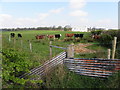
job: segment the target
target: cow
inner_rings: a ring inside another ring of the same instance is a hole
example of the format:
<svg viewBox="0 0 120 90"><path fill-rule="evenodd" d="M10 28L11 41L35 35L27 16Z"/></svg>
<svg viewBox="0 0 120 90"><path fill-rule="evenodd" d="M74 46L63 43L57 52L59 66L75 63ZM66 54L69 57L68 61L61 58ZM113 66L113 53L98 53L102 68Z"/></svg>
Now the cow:
<svg viewBox="0 0 120 90"><path fill-rule="evenodd" d="M36 37L36 39L44 39L45 37L45 35L38 35L34 37Z"/></svg>
<svg viewBox="0 0 120 90"><path fill-rule="evenodd" d="M74 38L83 38L84 34L74 34Z"/></svg>
<svg viewBox="0 0 120 90"><path fill-rule="evenodd" d="M49 35L47 33L46 37L48 38L48 40L54 39L52 40L55 40L55 35Z"/></svg>
<svg viewBox="0 0 120 90"><path fill-rule="evenodd" d="M73 37L75 35L73 33L67 34L69 33L65 34L65 37Z"/></svg>
<svg viewBox="0 0 120 90"><path fill-rule="evenodd" d="M47 35L48 38L55 38L55 35Z"/></svg>
<svg viewBox="0 0 120 90"><path fill-rule="evenodd" d="M15 37L15 33L10 33L11 38L14 38Z"/></svg>
<svg viewBox="0 0 120 90"><path fill-rule="evenodd" d="M59 34L55 34L55 38L60 39L60 37L63 35Z"/></svg>
<svg viewBox="0 0 120 90"><path fill-rule="evenodd" d="M71 38L75 35L72 33L66 33L65 36L67 38L64 38L64 41L69 41L74 40Z"/></svg>
<svg viewBox="0 0 120 90"><path fill-rule="evenodd" d="M80 38L83 38L84 34L80 34Z"/></svg>
<svg viewBox="0 0 120 90"><path fill-rule="evenodd" d="M99 39L100 37L101 36L96 34L91 36L93 37L91 38L95 39Z"/></svg>
<svg viewBox="0 0 120 90"><path fill-rule="evenodd" d="M19 32L18 34L18 38L22 38L22 36Z"/></svg>

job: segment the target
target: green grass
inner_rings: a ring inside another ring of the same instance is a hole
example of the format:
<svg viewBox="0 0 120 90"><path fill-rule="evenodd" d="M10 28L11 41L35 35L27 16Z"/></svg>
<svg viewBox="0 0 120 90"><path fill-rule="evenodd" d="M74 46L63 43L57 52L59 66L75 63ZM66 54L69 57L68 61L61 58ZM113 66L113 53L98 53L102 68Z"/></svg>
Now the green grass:
<svg viewBox="0 0 120 90"><path fill-rule="evenodd" d="M45 82L47 84L45 84L46 86L44 87L53 88L119 88L120 72L114 74L114 75L107 77L109 78L104 78L92 77L84 76L77 74L73 73L75 72L70 72L68 69L63 66L57 66L59 67L55 67L57 68L53 70L52 73L48 74L48 75Z"/></svg>
<svg viewBox="0 0 120 90"><path fill-rule="evenodd" d="M108 49L106 47L102 47L101 45L93 43L90 44L94 44L93 45L86 47L86 48L94 50L98 50L98 49L102 51L106 51Z"/></svg>
<svg viewBox="0 0 120 90"><path fill-rule="evenodd" d="M8 48L12 48L19 49L19 50L24 52L34 54L35 56L34 58L38 59L38 61L44 61L49 59L49 41L48 39L37 41L35 37L35 35L43 34L47 35L45 34L58 34L58 33L62 34L61 40L63 40L65 35L65 33L81 33L79 32L72 32L56 31L17 31L13 32L16 34L18 33L22 33L23 37L24 38L20 39L16 36L15 39L15 46L14 43L14 39L11 40L11 42L8 41L9 35L11 32L4 32L2 33L3 37L3 41L2 46L3 46L2 48L4 49ZM54 46L55 45L63 47L68 47L66 46L70 44L74 41L65 42L63 41L59 41L57 40L52 42ZM60 52L64 50L53 48L53 56L55 56L55 55L60 53ZM32 53L30 52L29 48L29 44L28 40L31 41L32 45L32 51L33 49ZM89 33L84 33L86 38L87 35L88 36ZM21 41L22 39L22 47L21 45ZM79 42L73 42L76 43L81 43ZM31 57L33 57L32 55ZM40 59L42 60L39 60Z"/></svg>
<svg viewBox="0 0 120 90"><path fill-rule="evenodd" d="M14 31L14 33L21 33L23 36L22 40L21 38L20 40L16 35L15 40L15 46L14 43L14 38L13 40L12 38L10 43L8 39L9 37L10 31L2 32L3 37L2 40L2 49L12 48L16 49L20 52L22 53L22 52L26 53L29 57L29 60L33 62L34 63L32 68L36 67L36 66L40 65L46 61L47 60L49 60L49 41L48 39L37 41L35 37L35 35L44 34L62 34L62 38L59 40L52 41L52 44L55 45L62 47L68 47L66 46L74 42L75 44L82 43L88 43L87 40L89 37L90 33L80 32L75 32L57 31L38 31L32 30L30 31ZM93 88L106 87L105 82L98 78L93 78L85 76L77 75L75 73L71 72L64 68L58 67L52 73L48 75L47 80L45 83L45 87L50 88ZM99 51L98 53L88 54L90 53L84 54L76 54L75 57L78 58L95 58L93 57L101 58L105 58L107 57L107 53L101 51L105 51L108 49L101 46L99 46L95 44L96 45L93 45L88 47L86 47L90 49ZM80 42L71 41L67 42L69 41L64 42L63 40L65 37L65 33L83 33L85 34L84 38L80 40ZM53 48L52 47L53 52L53 56L55 56L64 50ZM32 43L32 47L33 51L31 53L29 49L29 44L28 40ZM111 84L108 84L108 80L106 80L108 86L109 85ZM22 41L23 42L22 45L21 47L21 39ZM110 80L112 81L114 79L110 79L109 82ZM97 42L92 42L95 43ZM116 82L118 81L113 81ZM115 87L114 85L113 87Z"/></svg>

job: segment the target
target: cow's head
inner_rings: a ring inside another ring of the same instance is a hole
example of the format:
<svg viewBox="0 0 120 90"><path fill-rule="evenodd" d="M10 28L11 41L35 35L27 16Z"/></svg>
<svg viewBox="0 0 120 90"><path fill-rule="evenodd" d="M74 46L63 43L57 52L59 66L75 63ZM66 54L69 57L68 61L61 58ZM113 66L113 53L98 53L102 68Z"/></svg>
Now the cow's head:
<svg viewBox="0 0 120 90"><path fill-rule="evenodd" d="M60 33L60 38L62 36Z"/></svg>

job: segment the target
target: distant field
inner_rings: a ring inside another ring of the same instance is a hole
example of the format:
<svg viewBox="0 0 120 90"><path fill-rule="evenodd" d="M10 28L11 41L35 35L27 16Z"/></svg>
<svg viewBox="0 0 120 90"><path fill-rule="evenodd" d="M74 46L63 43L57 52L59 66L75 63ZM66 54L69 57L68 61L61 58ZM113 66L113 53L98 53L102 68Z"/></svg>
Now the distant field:
<svg viewBox="0 0 120 90"><path fill-rule="evenodd" d="M34 30L29 31L31 30L27 31L10 31L2 32L3 35L8 35L12 32L18 34L16 33L20 33L24 36L23 37L24 40L29 39L35 39L35 35L43 34L47 35L45 34L62 34L61 40L62 39L63 39L65 35L65 33L81 33L85 34L85 37L89 34L85 32L76 32L68 31L70 32L66 31L53 31L39 30L40 31L36 30L32 31Z"/></svg>
<svg viewBox="0 0 120 90"><path fill-rule="evenodd" d="M48 39L44 39L39 41L37 41L35 37L36 35L45 34L45 35L48 34L62 34L62 38L61 36L60 40L56 40L52 42L54 46L55 45L64 47L68 47L66 46L70 44L74 41L65 42L63 41L65 37L65 33L82 33L84 34L84 38L87 38L89 35L89 33L81 32L72 32L68 31L70 32L62 31L39 31L35 30L37 31L30 30L32 31L10 31L2 32L2 38L3 38L2 40L3 44L2 42L2 47L3 49L12 48L18 49L20 51L25 52L29 54L30 54L30 58L38 64L39 63L37 62L42 63L47 60L49 60L49 41ZM11 32L14 32L16 34L15 39L15 46L14 43L14 39L11 39L10 43L9 40L9 36ZM53 56L57 55L58 54L64 50L53 48ZM31 41L32 45L32 51L33 49L32 54L29 49L29 44L28 40ZM23 37L24 38L20 39L17 36L18 32L19 33L21 33ZM21 41L22 39L22 47L21 45ZM81 43L79 42L73 42L76 43ZM83 41L85 40L81 40L81 42Z"/></svg>
<svg viewBox="0 0 120 90"><path fill-rule="evenodd" d="M36 30L33 30L29 31L6 31L2 32L2 49L13 48L14 48L20 51L21 53L24 52L29 55L29 58L36 64L34 64L35 66L34 67L39 64L43 63L47 60L49 60L49 42L51 41L47 39L49 38L38 40L40 41L36 40L35 36L38 35L42 34L46 35L47 34L51 35L58 34L62 34L62 37L58 40L53 41L53 39L50 40L52 40L52 44L58 46L62 47L66 47L70 44L73 43L77 45L77 44L82 43L88 43L88 41L86 40L90 39L90 32L76 32L68 31L70 32L66 31L53 31L41 30L43 31L39 30L40 31ZM95 58L93 57L102 58L107 58L107 51L106 53L107 49L107 48L102 47L96 44L96 45L93 43L95 43L95 41L93 42L92 43L95 45L91 46L90 46L87 48L99 51L98 53L93 53L93 54L88 53L84 54L80 53L81 54L75 54L75 57L80 58ZM84 34L84 35L83 39L80 39L80 41L76 42L74 39L69 41L64 41L65 35L67 33L80 33ZM55 56L61 52L64 51L64 50L56 48L52 48L53 52L53 56ZM15 39L15 44L14 46L14 41L13 37L9 43L9 37L10 33L14 33L16 34ZM29 40L32 44L32 52L30 52L29 45ZM21 38L23 39L18 38L17 35L19 33L21 33L23 37ZM22 45L21 43L22 41Z"/></svg>

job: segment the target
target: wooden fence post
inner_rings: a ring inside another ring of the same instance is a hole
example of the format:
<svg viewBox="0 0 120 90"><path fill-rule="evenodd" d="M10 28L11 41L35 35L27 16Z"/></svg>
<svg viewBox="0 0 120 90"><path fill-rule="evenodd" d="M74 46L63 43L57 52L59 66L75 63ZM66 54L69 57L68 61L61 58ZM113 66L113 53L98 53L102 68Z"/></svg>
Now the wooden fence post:
<svg viewBox="0 0 120 90"><path fill-rule="evenodd" d="M31 53L32 51L32 45L30 41L29 44Z"/></svg>
<svg viewBox="0 0 120 90"><path fill-rule="evenodd" d="M111 51L111 49L108 49L108 59L110 59Z"/></svg>
<svg viewBox="0 0 120 90"><path fill-rule="evenodd" d="M52 47L50 46L50 60L52 57ZM49 44L50 45L52 45L52 41L50 41Z"/></svg>
<svg viewBox="0 0 120 90"><path fill-rule="evenodd" d="M73 43L67 47L67 58L74 58L74 43Z"/></svg>
<svg viewBox="0 0 120 90"><path fill-rule="evenodd" d="M114 37L114 41L112 43L113 47L112 48L112 59L116 58L115 57L116 45L117 37Z"/></svg>

